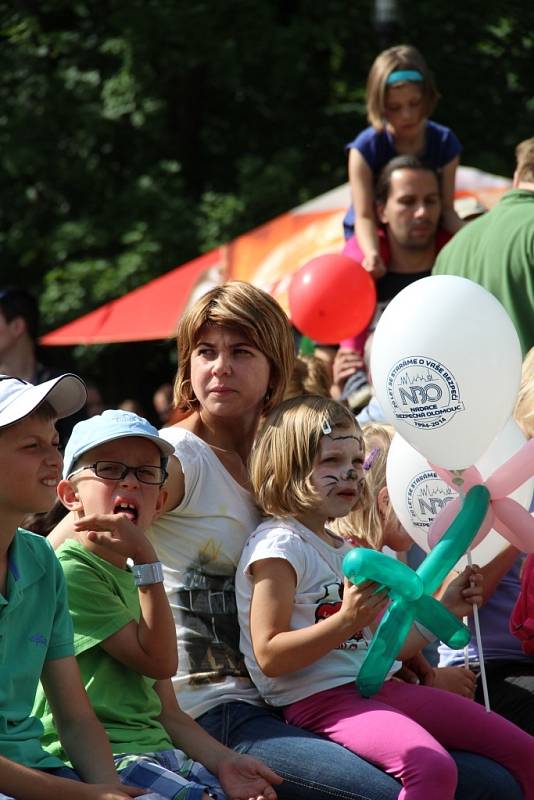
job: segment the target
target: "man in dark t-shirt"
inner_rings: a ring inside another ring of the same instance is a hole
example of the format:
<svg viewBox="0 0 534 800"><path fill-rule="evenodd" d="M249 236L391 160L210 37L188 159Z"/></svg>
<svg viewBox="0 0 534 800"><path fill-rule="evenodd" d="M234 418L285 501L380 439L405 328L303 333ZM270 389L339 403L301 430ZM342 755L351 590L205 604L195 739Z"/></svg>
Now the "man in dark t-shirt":
<svg viewBox="0 0 534 800"><path fill-rule="evenodd" d="M340 342L339 358L348 350L362 353L366 337L375 327L387 304L403 289L414 281L430 275L438 252L450 238L449 234L439 228L441 209L441 194L438 174L433 168L423 164L416 156L404 155L392 159L384 168L378 178L375 191L375 203L377 218L380 224L379 237L381 258L387 269L386 274L376 281L377 297L376 311L369 328L363 333ZM362 388L368 379L359 369L346 380L342 396L352 408L358 405L353 398L360 397ZM352 238L345 247L344 253L360 262L363 257L356 239Z"/></svg>

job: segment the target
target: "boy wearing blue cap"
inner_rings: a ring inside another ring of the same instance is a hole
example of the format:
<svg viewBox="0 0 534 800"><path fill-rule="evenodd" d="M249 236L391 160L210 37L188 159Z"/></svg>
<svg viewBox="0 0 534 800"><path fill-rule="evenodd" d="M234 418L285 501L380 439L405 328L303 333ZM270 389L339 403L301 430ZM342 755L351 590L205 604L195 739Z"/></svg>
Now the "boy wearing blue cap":
<svg viewBox="0 0 534 800"><path fill-rule="evenodd" d="M192 800L234 798L275 798L271 782L279 782L278 776L257 760L231 751L212 738L178 707L170 679L177 670L177 651L174 621L164 589L162 568L145 531L164 507L167 459L174 450L145 419L130 412L109 410L76 424L66 447L62 480L57 487L60 500L71 513L70 532L56 551L65 572L74 627L75 651L89 698L109 737L118 771L124 781L147 788L165 798ZM48 703L40 694L36 708L45 728L44 744L52 754L63 754ZM188 755L175 748L187 747Z"/></svg>
<svg viewBox="0 0 534 800"><path fill-rule="evenodd" d="M68 611L63 573L47 541L20 528L23 518L30 513L48 511L54 500L61 464L55 420L72 414L83 406L86 396L84 384L76 375L66 374L36 386L18 378L0 375L0 799L15 797L19 800L76 800L117 800L142 794L139 790L120 787L107 737L88 703L74 656L71 622ZM63 761L45 751L40 742L43 726L31 713L39 680L44 686L65 751L78 772L66 767ZM79 775L89 784L79 783Z"/></svg>

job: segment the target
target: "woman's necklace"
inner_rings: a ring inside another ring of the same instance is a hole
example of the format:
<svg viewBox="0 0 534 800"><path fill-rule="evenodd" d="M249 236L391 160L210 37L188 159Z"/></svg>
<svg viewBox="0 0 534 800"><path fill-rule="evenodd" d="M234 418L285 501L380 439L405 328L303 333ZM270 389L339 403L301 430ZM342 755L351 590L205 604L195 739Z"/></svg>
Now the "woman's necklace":
<svg viewBox="0 0 534 800"><path fill-rule="evenodd" d="M237 450L224 448L213 444L208 445L212 448L216 456L236 481L245 488L249 488L248 474L245 463L242 457Z"/></svg>
<svg viewBox="0 0 534 800"><path fill-rule="evenodd" d="M236 449L230 449L221 447L213 444L209 444L210 447L215 450L228 455L233 456L237 456L242 462L243 460L242 458Z"/></svg>

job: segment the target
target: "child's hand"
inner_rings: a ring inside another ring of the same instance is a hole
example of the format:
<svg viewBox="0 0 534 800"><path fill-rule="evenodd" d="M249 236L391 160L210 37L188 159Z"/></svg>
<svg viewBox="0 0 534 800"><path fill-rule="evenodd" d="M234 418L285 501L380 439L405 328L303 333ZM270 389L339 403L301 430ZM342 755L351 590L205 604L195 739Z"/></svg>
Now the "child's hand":
<svg viewBox="0 0 534 800"><path fill-rule="evenodd" d="M379 613L383 611L389 601L385 588L378 592L379 585L375 581L366 580L359 584L353 584L345 577L343 597L341 607L338 613L345 619L349 635L355 634L373 622Z"/></svg>
<svg viewBox="0 0 534 800"><path fill-rule="evenodd" d="M385 275L387 271L386 267L379 254L380 253L372 253L364 257L361 263L365 270L371 273L372 277L377 280Z"/></svg>
<svg viewBox="0 0 534 800"><path fill-rule="evenodd" d="M424 678L423 683L432 687L452 692L470 699L474 698L476 689L477 677L471 670L460 666L433 668L432 675Z"/></svg>
<svg viewBox="0 0 534 800"><path fill-rule="evenodd" d="M334 388L337 389L337 394L340 395L348 378L357 371L365 368L364 362L362 356L353 350L340 347L336 353L333 363L332 368L333 377L332 382Z"/></svg>
<svg viewBox="0 0 534 800"><path fill-rule="evenodd" d="M467 566L448 586L441 600L444 606L448 608L451 612L459 618L471 614L473 605L481 606L483 597L482 593L483 575L478 566L474 565L471 567Z"/></svg>
<svg viewBox="0 0 534 800"><path fill-rule="evenodd" d="M247 755L236 754L221 762L218 771L218 777L229 800L275 800L277 796L272 784L278 784L282 782L282 778L261 762Z"/></svg>
<svg viewBox="0 0 534 800"><path fill-rule="evenodd" d="M124 513L115 514L91 514L75 520L74 525L75 530L86 532L88 540L127 558L143 560L142 554L146 551L148 562L155 560L152 546L140 528Z"/></svg>
<svg viewBox="0 0 534 800"><path fill-rule="evenodd" d="M393 676L396 680L401 680L407 683L418 684L432 685L433 681L433 674L434 670L432 666L420 651L413 656L403 662L401 669L396 672Z"/></svg>

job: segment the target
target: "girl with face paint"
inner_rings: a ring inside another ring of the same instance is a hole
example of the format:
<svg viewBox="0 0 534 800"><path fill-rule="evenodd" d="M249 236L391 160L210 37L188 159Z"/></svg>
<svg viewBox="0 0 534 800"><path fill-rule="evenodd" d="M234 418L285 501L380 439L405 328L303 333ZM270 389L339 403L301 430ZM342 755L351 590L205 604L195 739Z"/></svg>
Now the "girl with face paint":
<svg viewBox="0 0 534 800"><path fill-rule="evenodd" d="M388 602L384 589L368 579L356 586L343 577L342 560L352 547L332 530L331 522L343 518L374 502L364 477L365 446L362 432L349 410L330 399L308 396L284 401L269 414L256 439L251 455L250 473L257 504L266 516L246 542L236 574L236 595L241 633L240 644L249 673L266 701L281 710L287 722L333 740L375 764L402 781L398 797L404 800L454 800L457 788L457 771L449 747L489 756L507 767L516 777L527 800L534 800L534 739L507 720L461 696L427 686L408 684L391 678L401 665L396 661L381 690L371 698L362 698L354 682L363 661L378 618ZM470 588L468 576L463 575L451 583L441 601L460 618L482 599L480 579ZM413 628L398 658L407 659L428 642L425 632Z"/></svg>

